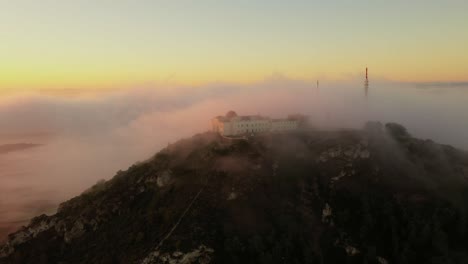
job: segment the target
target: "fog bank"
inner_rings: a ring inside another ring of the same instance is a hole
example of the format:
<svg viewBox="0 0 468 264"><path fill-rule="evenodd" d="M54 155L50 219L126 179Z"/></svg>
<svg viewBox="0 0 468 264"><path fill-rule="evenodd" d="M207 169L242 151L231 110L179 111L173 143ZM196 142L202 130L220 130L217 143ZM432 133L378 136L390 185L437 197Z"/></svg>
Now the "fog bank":
<svg viewBox="0 0 468 264"><path fill-rule="evenodd" d="M364 91L364 83L360 80L351 80L347 82L321 82L318 88L315 82L291 80L281 76L274 76L264 81L250 85L214 84L203 87L148 87L106 92L94 97L76 97L41 94L25 94L8 96L0 99L0 144L25 143L43 144L38 148L0 154L0 238L12 227L23 223L36 214L53 212L59 202L77 195L100 179L108 179L121 169L125 169L133 163L146 159L169 143L210 129L210 118L224 114L229 110L235 110L239 114L258 114L280 117L293 113L308 114L313 125L320 129L361 127L367 119L402 123L415 137L430 138L441 143L451 144L460 148L468 149L468 122L465 117L468 112L468 85L445 85L441 84L423 85L394 83L382 81L371 81L367 98Z"/></svg>

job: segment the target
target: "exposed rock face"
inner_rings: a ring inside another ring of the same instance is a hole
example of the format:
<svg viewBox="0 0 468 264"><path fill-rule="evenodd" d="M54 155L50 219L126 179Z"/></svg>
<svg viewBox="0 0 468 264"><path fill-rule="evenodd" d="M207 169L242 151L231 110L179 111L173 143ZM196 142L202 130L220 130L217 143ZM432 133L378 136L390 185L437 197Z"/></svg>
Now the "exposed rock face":
<svg viewBox="0 0 468 264"><path fill-rule="evenodd" d="M85 233L85 226L82 219L78 219L74 224L70 230L66 230L64 233L64 238L65 242L69 243L70 242L75 238L79 237Z"/></svg>
<svg viewBox="0 0 468 264"><path fill-rule="evenodd" d="M377 257L377 260L379 264L389 264L389 263L385 258L381 257Z"/></svg>
<svg viewBox="0 0 468 264"><path fill-rule="evenodd" d="M360 251L356 248L352 246L348 245L345 248L346 252L348 255L349 256L354 256L360 253Z"/></svg>
<svg viewBox="0 0 468 264"><path fill-rule="evenodd" d="M215 251L211 248L207 247L201 244L198 248L186 253L181 253L183 252L178 251L171 253L161 253L160 251L156 251L149 254L149 256L144 259L140 264L195 264L193 263L202 264L207 264L212 263L212 256Z"/></svg>
<svg viewBox="0 0 468 264"><path fill-rule="evenodd" d="M347 173L345 171L341 171L339 175L335 177L332 178L333 183L334 182L337 181L346 176L347 176Z"/></svg>
<svg viewBox="0 0 468 264"><path fill-rule="evenodd" d="M231 192L228 197L227 200L231 201L229 200L235 200L237 198L238 194L235 192Z"/></svg>
<svg viewBox="0 0 468 264"><path fill-rule="evenodd" d="M2 247L0 247L0 257L5 257L11 255L14 251L15 246L20 245L34 238L41 233L52 228L56 225L56 218L49 218L43 215L32 219L30 226L24 228L15 233L10 235L7 243Z"/></svg>
<svg viewBox="0 0 468 264"><path fill-rule="evenodd" d="M81 236L86 233L85 225L95 230L97 229L98 223L98 218L88 220L84 219L78 219L71 224L66 221L58 219L58 217L47 217L46 215L42 215L31 220L30 225L9 236L8 242L0 248L0 257L6 257L14 253L16 247L28 242L34 239L42 233L52 230L63 239L65 243L70 243L72 240Z"/></svg>
<svg viewBox="0 0 468 264"><path fill-rule="evenodd" d="M370 152L367 148L367 141L363 141L358 144L349 146L345 148L341 146L333 147L321 153L317 160L319 162L327 162L334 159L343 159L351 161L358 159L370 159Z"/></svg>
<svg viewBox="0 0 468 264"><path fill-rule="evenodd" d="M326 223L329 222L329 221L332 216L332 208L330 207L328 203L326 203L324 209L322 211L322 222Z"/></svg>
<svg viewBox="0 0 468 264"><path fill-rule="evenodd" d="M56 263L228 263L441 263L468 263L468 222L465 216L468 209L464 201L468 200L468 154L451 147L413 138L401 127L392 125L385 128L378 122L361 131L329 132L314 131L269 135L242 140L228 141L210 132L172 144L147 161L118 172L112 180L99 182L81 195L62 204L55 215L37 217L26 227L9 236L8 242L0 248L0 264L33 263L37 264Z"/></svg>
<svg viewBox="0 0 468 264"><path fill-rule="evenodd" d="M158 176L156 181L159 188L160 187L164 187L172 183L172 173L170 170L166 170L162 172L161 175Z"/></svg>

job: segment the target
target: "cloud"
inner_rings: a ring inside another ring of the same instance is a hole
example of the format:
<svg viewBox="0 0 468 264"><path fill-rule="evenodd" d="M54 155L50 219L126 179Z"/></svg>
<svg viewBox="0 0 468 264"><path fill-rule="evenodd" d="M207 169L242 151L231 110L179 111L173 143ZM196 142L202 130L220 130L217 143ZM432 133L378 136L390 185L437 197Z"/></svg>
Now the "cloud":
<svg viewBox="0 0 468 264"><path fill-rule="evenodd" d="M198 87L169 87L161 86L114 90L100 93L96 96L65 96L53 94L25 94L0 98L0 144L15 143L36 143L45 145L33 149L0 156L0 191L3 201L17 201L0 203L0 211L9 213L0 215L0 228L7 229L3 223L30 217L37 213L27 206L38 201L50 208L62 201L80 193L100 179L112 177L117 170L124 169L138 161L144 160L171 142L210 129L210 118L234 110L241 114L259 114L280 117L293 113L304 113L310 115L312 123L319 128L360 127L369 119L402 123L415 135L429 138L467 148L468 125L462 118L468 110L460 94L443 96L396 84L376 80L371 83L369 98L364 97L363 81L335 82L322 81L317 89L315 81L292 80L277 74L261 82L242 85L219 83ZM451 107L446 107L440 102L451 103Z"/></svg>
<svg viewBox="0 0 468 264"><path fill-rule="evenodd" d="M412 83L415 85L421 88L464 88L468 88L468 82L420 82L418 83Z"/></svg>

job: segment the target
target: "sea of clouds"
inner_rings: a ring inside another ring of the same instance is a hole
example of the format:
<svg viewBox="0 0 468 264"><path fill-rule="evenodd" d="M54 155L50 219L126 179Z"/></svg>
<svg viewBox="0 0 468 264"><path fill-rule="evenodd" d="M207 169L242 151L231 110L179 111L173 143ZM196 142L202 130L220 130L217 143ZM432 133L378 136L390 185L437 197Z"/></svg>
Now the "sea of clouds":
<svg viewBox="0 0 468 264"><path fill-rule="evenodd" d="M407 84L382 81L370 82L368 96L364 93L364 82L360 80L333 82L322 81L318 88L315 81L292 80L277 74L263 81L252 84L239 84L217 83L199 87L152 85L142 87L114 90L83 96L79 93L72 95L63 95L52 93L22 93L6 95L0 98L0 145L12 143L39 143L41 147L0 155L0 237L40 213L52 213L59 203L78 194L101 179L109 179L119 170L146 159L171 142L210 129L210 119L234 109L239 114L258 114L281 118L293 113L309 114L312 124L318 129L359 128L368 120L402 123L414 136L431 139L468 150L468 84Z"/></svg>

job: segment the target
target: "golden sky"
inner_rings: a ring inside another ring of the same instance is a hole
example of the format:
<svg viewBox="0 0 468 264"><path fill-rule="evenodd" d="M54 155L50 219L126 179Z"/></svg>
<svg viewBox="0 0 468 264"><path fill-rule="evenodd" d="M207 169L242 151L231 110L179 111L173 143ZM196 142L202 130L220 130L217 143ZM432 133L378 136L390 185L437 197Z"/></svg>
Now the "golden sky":
<svg viewBox="0 0 468 264"><path fill-rule="evenodd" d="M88 88L96 89L126 87L134 85L156 83L177 83L189 85L199 85L212 82L254 82L276 73L299 79L345 79L361 74L367 65L370 69L372 77L398 81L421 82L467 81L468 77L468 15L468 1L449 0L379 1L346 0L324 1L288 1L266 0L212 1L152 0L127 1L121 0L41 0L0 0L0 91L23 89L67 89Z"/></svg>

